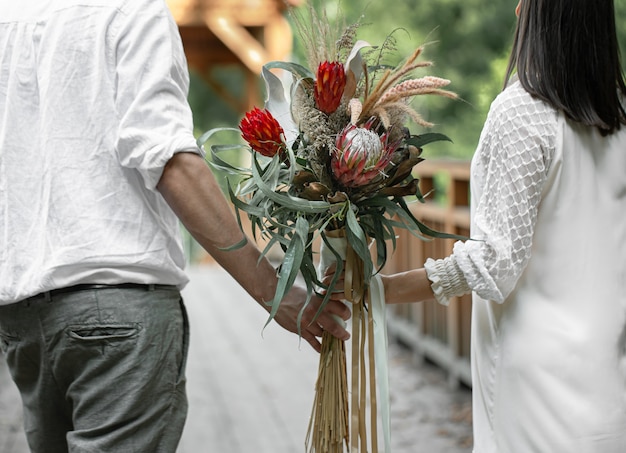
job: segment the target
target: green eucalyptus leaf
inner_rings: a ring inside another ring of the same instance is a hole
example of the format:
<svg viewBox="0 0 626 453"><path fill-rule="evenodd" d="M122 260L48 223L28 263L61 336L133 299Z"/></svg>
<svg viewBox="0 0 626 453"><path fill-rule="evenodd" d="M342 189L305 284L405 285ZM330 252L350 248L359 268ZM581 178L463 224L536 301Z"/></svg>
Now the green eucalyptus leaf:
<svg viewBox="0 0 626 453"><path fill-rule="evenodd" d="M367 281L372 274L373 268L367 244L367 240L362 228L359 224L355 214L351 209L348 209L346 215L346 236L351 246L363 262L364 270L364 275Z"/></svg>
<svg viewBox="0 0 626 453"><path fill-rule="evenodd" d="M280 157L277 153L271 160L269 164L263 169L263 179L274 191L281 182L281 170L282 166Z"/></svg>
<svg viewBox="0 0 626 453"><path fill-rule="evenodd" d="M253 177L251 177L239 182L238 187L236 193L240 196L244 196L253 195L248 204L259 205L259 196L258 187Z"/></svg>
<svg viewBox="0 0 626 453"><path fill-rule="evenodd" d="M324 201L313 201L291 196L287 194L274 191L274 190L263 181L256 166L253 166L253 176L261 192L269 199L287 209L294 211L313 214L326 212L329 210L330 204Z"/></svg>
<svg viewBox="0 0 626 453"><path fill-rule="evenodd" d="M330 283L326 286L319 282L320 286L326 289L324 296L319 308L315 315L314 319L316 319L321 313L323 309L330 300L333 291L344 269L344 263L343 258L335 248L333 248L325 233L322 232L321 237L324 243L327 247L333 254L335 258L336 264L336 269L332 279Z"/></svg>
<svg viewBox="0 0 626 453"><path fill-rule="evenodd" d="M314 262L313 262L311 240L306 248L300 267L301 274L305 283L307 291L307 299L299 313L297 319L298 328L300 333L302 317L304 312L312 298L316 286L322 285L318 278ZM314 317L313 322L317 319L318 313Z"/></svg>
<svg viewBox="0 0 626 453"><path fill-rule="evenodd" d="M301 157L296 156L296 161L297 165L303 168L308 168L309 162L305 159Z"/></svg>
<svg viewBox="0 0 626 453"><path fill-rule="evenodd" d="M317 274L317 270L313 258L312 249L309 245L306 250L301 265L301 273L305 281L310 281L313 285L317 286L322 287L323 285L319 278Z"/></svg>
<svg viewBox="0 0 626 453"><path fill-rule="evenodd" d="M392 210L390 210L390 215L394 216L390 220L390 224L395 228L404 229L408 231L411 235L424 241L431 241L433 238L425 235L421 232L420 227L416 221L416 219L399 206L397 206Z"/></svg>
<svg viewBox="0 0 626 453"><path fill-rule="evenodd" d="M222 132L226 131L233 132L240 134L241 132L238 128L228 127L221 127L217 128L214 128L207 131L200 136L196 141L198 147L202 148L211 137L216 134Z"/></svg>
<svg viewBox="0 0 626 453"><path fill-rule="evenodd" d="M446 141L453 142L450 138L443 134L437 133L427 133L419 135L413 135L409 138L404 141L408 145L412 145L418 148L421 148L426 145L434 142L441 141Z"/></svg>
<svg viewBox="0 0 626 453"><path fill-rule="evenodd" d="M392 220L386 217L381 219L381 224L382 222L383 227L387 233L386 235L386 239L391 241L392 243L392 249L394 250L396 249L397 241L397 234L393 227Z"/></svg>
<svg viewBox="0 0 626 453"><path fill-rule="evenodd" d="M224 171L230 174L245 175L250 173L249 170L232 164L222 159L219 155L219 151L214 149L217 145L211 146L211 158L208 162L211 166L219 170ZM241 146L236 148L242 148Z"/></svg>
<svg viewBox="0 0 626 453"><path fill-rule="evenodd" d="M303 216L299 216L296 221L295 230L295 234L296 234L305 241L305 246L309 235L309 224L305 217Z"/></svg>
<svg viewBox="0 0 626 453"><path fill-rule="evenodd" d="M280 161L277 155L272 158L267 164L266 166L262 166L260 159L258 155L254 155L252 161L253 178L257 186L260 179L264 183L272 190L275 190L278 185L280 173ZM258 177L254 175L258 175Z"/></svg>
<svg viewBox="0 0 626 453"><path fill-rule="evenodd" d="M305 250L304 243L304 239L294 234L287 248L280 268L277 286L275 294L271 304L271 309L269 317L264 327L266 327L275 317L281 302L285 295L293 285L298 274Z"/></svg>
<svg viewBox="0 0 626 453"><path fill-rule="evenodd" d="M212 144L210 147L212 154L218 154L229 151L236 150L244 150L248 152L253 152L249 146L249 145L241 143L236 144Z"/></svg>
<svg viewBox="0 0 626 453"><path fill-rule="evenodd" d="M272 61L265 64L264 67L268 69L282 69L292 73L293 74L303 78L309 78L314 79L315 75L310 69L303 66L299 64L291 62L279 61Z"/></svg>
<svg viewBox="0 0 626 453"><path fill-rule="evenodd" d="M263 249L261 254L256 264L260 263L263 258L266 257L269 252L273 247L279 243L278 238L272 236Z"/></svg>
<svg viewBox="0 0 626 453"><path fill-rule="evenodd" d="M266 212L262 209L253 205L246 203L234 194L229 184L228 188L229 192L229 198L236 208L247 213L248 215L256 217L262 217Z"/></svg>
<svg viewBox="0 0 626 453"><path fill-rule="evenodd" d="M244 238L237 243L227 247L222 248L218 248L219 250L224 251L232 251L237 250L242 248L248 243L248 239L244 236Z"/></svg>
<svg viewBox="0 0 626 453"><path fill-rule="evenodd" d="M382 217L375 217L371 219L372 221L370 229L370 235L374 240L376 248L377 256L377 266L379 270L384 266L387 260L387 254L386 231L383 226Z"/></svg>
<svg viewBox="0 0 626 453"><path fill-rule="evenodd" d="M235 216L240 230L243 231L243 228L241 220L240 209L238 209L235 205ZM229 188L229 192L232 193L230 186Z"/></svg>
<svg viewBox="0 0 626 453"><path fill-rule="evenodd" d="M432 229L416 219L408 207L405 201L401 199L397 199L398 203L401 206L402 210L406 215L406 217L410 218L413 224L418 228L420 232L428 236L435 238L447 239L462 240L467 240L468 238L464 236L453 234L441 232Z"/></svg>
<svg viewBox="0 0 626 453"><path fill-rule="evenodd" d="M302 318L305 310L308 306L312 298L314 290L312 281L309 279L305 279L305 284L307 291L307 296L304 304L299 312L296 320L298 328L298 332L297 332L300 337L302 332L301 330ZM317 316L313 319L316 320Z"/></svg>

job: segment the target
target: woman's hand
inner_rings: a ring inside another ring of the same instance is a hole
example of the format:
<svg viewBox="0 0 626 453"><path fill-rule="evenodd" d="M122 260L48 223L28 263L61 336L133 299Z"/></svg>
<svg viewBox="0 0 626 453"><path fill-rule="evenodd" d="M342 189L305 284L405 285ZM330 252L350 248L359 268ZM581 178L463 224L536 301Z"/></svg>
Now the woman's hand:
<svg viewBox="0 0 626 453"><path fill-rule="evenodd" d="M424 268L421 268L388 275L379 274L384 287L385 299L387 304L411 303L429 300L434 300L434 295L431 287L431 283ZM331 295L331 300L345 300L346 298L344 291L344 271L339 276ZM336 264L334 263L326 269L322 282L328 286L336 274Z"/></svg>

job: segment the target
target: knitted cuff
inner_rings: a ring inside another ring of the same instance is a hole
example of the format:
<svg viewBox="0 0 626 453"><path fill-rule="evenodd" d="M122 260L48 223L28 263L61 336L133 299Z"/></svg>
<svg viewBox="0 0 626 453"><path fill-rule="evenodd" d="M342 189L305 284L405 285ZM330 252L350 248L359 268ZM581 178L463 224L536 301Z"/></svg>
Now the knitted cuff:
<svg viewBox="0 0 626 453"><path fill-rule="evenodd" d="M450 298L466 294L472 291L468 285L463 273L456 262L455 256L450 256L444 259L435 260L429 257L424 265L428 277L431 282L431 286L435 295L437 302L445 306L449 305Z"/></svg>

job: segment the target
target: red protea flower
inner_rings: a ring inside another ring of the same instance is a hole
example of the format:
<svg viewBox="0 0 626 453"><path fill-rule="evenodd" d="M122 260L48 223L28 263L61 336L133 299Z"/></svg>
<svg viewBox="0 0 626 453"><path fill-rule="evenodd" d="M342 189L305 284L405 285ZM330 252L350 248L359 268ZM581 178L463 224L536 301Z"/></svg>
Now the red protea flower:
<svg viewBox="0 0 626 453"><path fill-rule="evenodd" d="M314 96L318 109L327 114L333 113L339 107L346 84L346 76L343 64L336 62L324 62L319 65L314 90Z"/></svg>
<svg viewBox="0 0 626 453"><path fill-rule="evenodd" d="M284 154L286 146L283 139L284 131L276 119L266 110L261 110L255 107L254 109L246 113L239 125L243 137L253 150L265 156L272 157L277 153Z"/></svg>
<svg viewBox="0 0 626 453"><path fill-rule="evenodd" d="M331 169L337 181L345 187L352 188L365 186L384 174L384 170L390 162L394 152L398 147L398 143L389 143L387 132L380 136L372 129L374 121L369 121L361 127L350 124L339 134L336 140L336 148L331 157Z"/></svg>

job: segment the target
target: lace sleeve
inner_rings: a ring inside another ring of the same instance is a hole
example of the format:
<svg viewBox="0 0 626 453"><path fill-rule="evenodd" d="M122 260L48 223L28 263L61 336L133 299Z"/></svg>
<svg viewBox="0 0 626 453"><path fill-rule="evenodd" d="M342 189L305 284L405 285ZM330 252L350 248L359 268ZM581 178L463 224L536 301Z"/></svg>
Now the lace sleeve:
<svg viewBox="0 0 626 453"><path fill-rule="evenodd" d="M449 297L460 295L472 290L485 299L501 302L511 293L529 260L535 223L542 192L555 148L557 125L557 114L555 110L526 93L519 83L515 83L496 98L489 112L472 165L472 189L473 199L471 240L455 244L452 256L442 260L426 262L426 268L438 300L445 305Z"/></svg>

